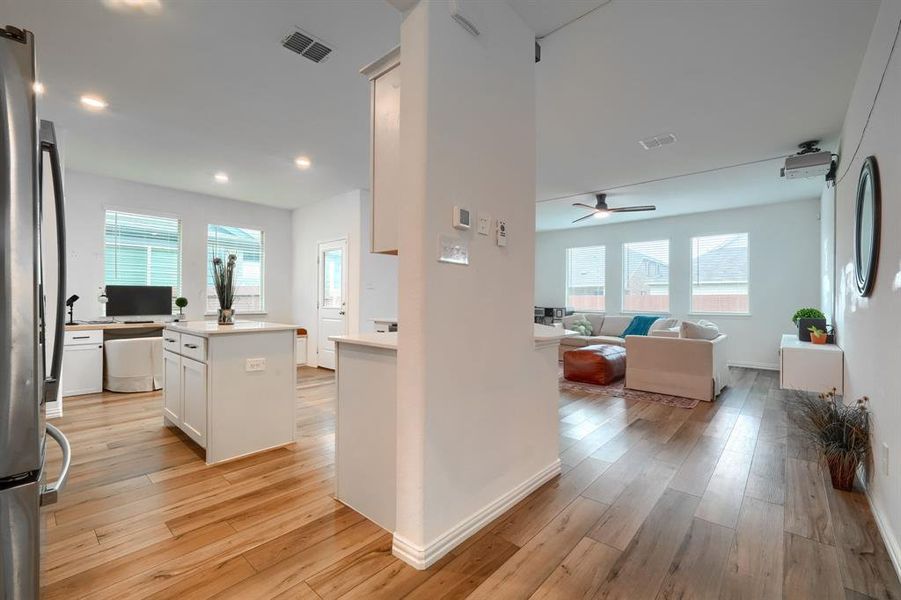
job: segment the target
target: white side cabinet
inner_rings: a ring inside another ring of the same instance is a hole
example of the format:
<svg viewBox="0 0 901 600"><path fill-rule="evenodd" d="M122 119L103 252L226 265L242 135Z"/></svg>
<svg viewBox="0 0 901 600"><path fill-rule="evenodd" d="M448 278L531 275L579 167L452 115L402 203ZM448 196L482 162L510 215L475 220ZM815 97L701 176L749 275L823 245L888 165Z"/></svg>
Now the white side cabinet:
<svg viewBox="0 0 901 600"><path fill-rule="evenodd" d="M307 364L307 335L297 335L295 342L295 362L298 366Z"/></svg>
<svg viewBox="0 0 901 600"><path fill-rule="evenodd" d="M165 420L179 428L200 446L206 448L207 440L208 400L208 388L206 354L206 340L200 337L177 333L168 330L164 331L164 367L163 408Z"/></svg>
<svg viewBox="0 0 901 600"><path fill-rule="evenodd" d="M817 344L799 341L797 336L787 334L782 337L780 348L780 388L785 389L824 393L835 389L837 394L843 395L843 350L835 344Z"/></svg>
<svg viewBox="0 0 901 600"><path fill-rule="evenodd" d="M102 392L103 383L103 330L81 330L79 331L66 331L64 337L63 362L61 381L62 397Z"/></svg>

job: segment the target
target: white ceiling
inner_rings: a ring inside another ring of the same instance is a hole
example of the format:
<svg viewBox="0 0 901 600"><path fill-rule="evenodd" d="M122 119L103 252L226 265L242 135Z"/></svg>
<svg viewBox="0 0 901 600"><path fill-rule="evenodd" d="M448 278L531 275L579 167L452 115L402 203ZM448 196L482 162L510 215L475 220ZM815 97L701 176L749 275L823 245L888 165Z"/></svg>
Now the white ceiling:
<svg viewBox="0 0 901 600"><path fill-rule="evenodd" d="M542 60L537 66L538 201L586 191L604 191L636 183L794 153L799 142L813 138L826 139L833 148L880 3L876 0L764 0L724 2L685 0L654 1L614 0L542 40ZM542 33L602 3L541 0L508 0L528 24ZM681 190L696 182L701 194L711 193L710 180L721 184L722 205L732 205L749 187L745 172L736 172L735 178L689 178L677 184ZM801 197L818 194L810 185L787 185L778 179L756 182L754 199L771 193L788 200L789 188ZM637 140L670 131L679 138L675 144L646 152ZM548 206L539 206L539 228L558 227L561 221ZM701 201L683 195L676 212L694 212ZM649 219L669 211L663 209L640 216ZM758 169L761 177L770 177L772 170ZM570 221L583 213L572 211Z"/></svg>
<svg viewBox="0 0 901 600"><path fill-rule="evenodd" d="M278 206L292 207L369 185L369 87L359 68L389 51L399 40L400 13L382 1L349 2L257 0L208 2L163 0L160 14L112 11L99 0L0 0L0 21L35 31L40 78L47 90L40 103L41 116L56 121L63 134L66 165L78 170ZM281 47L281 40L295 25L303 28L335 47L332 56L318 65ZM111 103L103 113L90 113L79 106L78 97L85 92L100 94ZM297 155L309 155L314 165L303 173L292 164ZM232 180L226 186L214 182L213 173L225 170Z"/></svg>
<svg viewBox="0 0 901 600"><path fill-rule="evenodd" d="M156 15L111 11L99 0L0 0L0 21L36 31L40 76L47 88L40 110L63 130L67 164L74 169L278 206L294 207L368 185L368 85L357 69L391 49L399 40L400 12L382 0L234 0L219 2L162 0L163 9ZM878 0L754 0L726 2L699 0L506 0L540 36L564 26L542 40L542 60L537 67L538 201L593 190L608 191L642 182L787 154L803 139L822 137L833 147L878 8ZM695 176L655 190L669 195L641 200L659 204L660 210L640 218L697 211L699 206L725 206L815 195L817 186L770 179L773 170L756 167L726 176ZM319 66L282 48L280 41L296 25L332 44L336 51ZM582 213L561 215L573 200L538 204L539 228L554 228ZM642 151L636 140L664 132L675 132L679 142L655 151ZM78 96L88 91L107 97L111 107L103 113L90 113L78 106ZM314 167L302 173L292 161L301 154L310 156ZM225 170L232 180L226 186L213 182L212 174ZM716 192L711 183L721 186L719 203L700 200Z"/></svg>
<svg viewBox="0 0 901 600"><path fill-rule="evenodd" d="M575 201L594 206L595 197L587 195L538 202L536 217L539 231L620 223L630 221L790 201L818 197L823 189L823 178L785 180L779 176L779 171L784 161L778 159L713 172L673 178L662 181L608 190L607 201L611 208L639 205L656 205L657 210L652 212L615 214L603 219L587 219L575 225L572 221L589 213L587 209L571 206Z"/></svg>

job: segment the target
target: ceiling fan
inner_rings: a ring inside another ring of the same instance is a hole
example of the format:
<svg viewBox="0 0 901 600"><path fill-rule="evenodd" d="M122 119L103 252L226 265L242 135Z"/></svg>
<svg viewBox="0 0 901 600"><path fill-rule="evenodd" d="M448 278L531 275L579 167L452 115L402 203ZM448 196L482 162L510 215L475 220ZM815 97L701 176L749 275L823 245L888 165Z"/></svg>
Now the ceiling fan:
<svg viewBox="0 0 901 600"><path fill-rule="evenodd" d="M582 203L574 203L572 206L586 208L593 212L572 222L576 223L595 216L602 218L614 213L651 211L656 210L656 206L652 205L623 207L615 208L608 208L606 200L606 194L600 192L596 195L596 206L592 206Z"/></svg>

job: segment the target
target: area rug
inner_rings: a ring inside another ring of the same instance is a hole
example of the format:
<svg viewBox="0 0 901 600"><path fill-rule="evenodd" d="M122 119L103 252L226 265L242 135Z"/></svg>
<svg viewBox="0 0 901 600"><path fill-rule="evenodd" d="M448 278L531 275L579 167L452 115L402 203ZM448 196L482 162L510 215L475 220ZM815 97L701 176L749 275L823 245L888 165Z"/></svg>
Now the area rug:
<svg viewBox="0 0 901 600"><path fill-rule="evenodd" d="M559 379L559 389L563 390L591 393L631 400L657 403L673 407L691 409L698 405L700 401L696 399L681 397L624 388L624 379L605 386L575 382L564 379L561 372Z"/></svg>

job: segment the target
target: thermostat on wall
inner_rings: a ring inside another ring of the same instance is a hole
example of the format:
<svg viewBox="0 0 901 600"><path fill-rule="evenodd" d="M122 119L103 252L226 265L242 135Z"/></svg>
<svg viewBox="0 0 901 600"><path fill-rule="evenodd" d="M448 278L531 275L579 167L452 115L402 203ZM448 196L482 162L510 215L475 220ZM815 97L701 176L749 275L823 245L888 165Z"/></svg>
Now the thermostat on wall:
<svg viewBox="0 0 901 600"><path fill-rule="evenodd" d="M471 215L469 210L461 207L454 207L453 216L453 227L460 230L468 230L471 226Z"/></svg>

